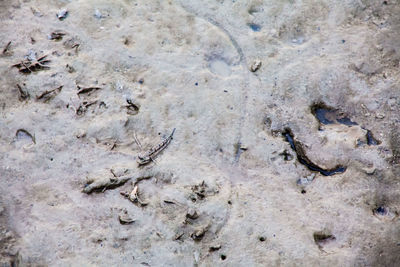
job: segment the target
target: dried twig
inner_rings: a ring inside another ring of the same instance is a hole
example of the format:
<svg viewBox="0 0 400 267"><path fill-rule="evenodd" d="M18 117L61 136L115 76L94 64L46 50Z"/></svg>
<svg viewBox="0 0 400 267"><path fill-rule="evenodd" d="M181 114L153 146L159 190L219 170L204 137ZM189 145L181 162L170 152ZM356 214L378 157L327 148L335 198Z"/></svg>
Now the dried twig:
<svg viewBox="0 0 400 267"><path fill-rule="evenodd" d="M53 32L49 35L49 39L52 40L56 40L58 41L62 39L65 34L66 36L66 33L61 31L56 31L54 32Z"/></svg>
<svg viewBox="0 0 400 267"><path fill-rule="evenodd" d="M94 90L99 90L102 88L98 87L86 87L84 88L78 85L77 84L78 89L78 93L77 91L78 97L81 94L86 94L92 92Z"/></svg>
<svg viewBox="0 0 400 267"><path fill-rule="evenodd" d="M30 95L28 94L30 93L22 89L22 87L18 84L15 85L17 86L19 93L19 100L22 101L29 99Z"/></svg>
<svg viewBox="0 0 400 267"><path fill-rule="evenodd" d="M12 42L10 40L5 47L2 52L3 55L5 55L9 52L9 48L10 48Z"/></svg>
<svg viewBox="0 0 400 267"><path fill-rule="evenodd" d="M14 67L18 68L19 71L23 73L30 73L41 70L50 69L50 67L46 65L47 63L51 62L50 60L46 60L47 56L48 55L45 55L33 61L29 59L28 60L24 60L19 63L12 65L12 67Z"/></svg>
<svg viewBox="0 0 400 267"><path fill-rule="evenodd" d="M52 90L47 90L35 98L38 100L44 100L42 101L47 102L57 95L62 90L63 86L63 85L60 86Z"/></svg>

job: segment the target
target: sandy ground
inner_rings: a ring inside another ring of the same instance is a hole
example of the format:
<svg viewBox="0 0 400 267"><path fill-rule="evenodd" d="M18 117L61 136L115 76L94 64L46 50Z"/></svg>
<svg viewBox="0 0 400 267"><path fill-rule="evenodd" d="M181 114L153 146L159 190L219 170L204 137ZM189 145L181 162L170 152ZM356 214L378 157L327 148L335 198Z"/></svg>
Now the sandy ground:
<svg viewBox="0 0 400 267"><path fill-rule="evenodd" d="M0 0L0 201L0 266L399 266L400 262L400 147L399 110L400 2L396 0L286 0L244 1L234 0L182 1ZM167 147L145 166L138 166L138 156L167 138L175 127L173 138Z"/></svg>

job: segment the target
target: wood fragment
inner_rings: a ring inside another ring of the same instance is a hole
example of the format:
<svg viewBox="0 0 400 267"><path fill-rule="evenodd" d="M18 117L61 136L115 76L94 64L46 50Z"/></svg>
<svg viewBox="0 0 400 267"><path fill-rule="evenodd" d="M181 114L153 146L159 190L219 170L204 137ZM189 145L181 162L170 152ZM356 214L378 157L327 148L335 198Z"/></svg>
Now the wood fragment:
<svg viewBox="0 0 400 267"><path fill-rule="evenodd" d="M62 90L63 86L63 85L60 86L52 90L47 90L35 98L38 100L43 100L43 102L47 102L56 96Z"/></svg>
<svg viewBox="0 0 400 267"><path fill-rule="evenodd" d="M84 88L78 85L77 84L78 89L78 93L77 91L78 96L82 94L86 94L92 92L94 90L99 90L102 88L98 87L86 87Z"/></svg>
<svg viewBox="0 0 400 267"><path fill-rule="evenodd" d="M174 236L173 240L176 240L174 241L179 240L183 237L184 233L185 232L179 232Z"/></svg>

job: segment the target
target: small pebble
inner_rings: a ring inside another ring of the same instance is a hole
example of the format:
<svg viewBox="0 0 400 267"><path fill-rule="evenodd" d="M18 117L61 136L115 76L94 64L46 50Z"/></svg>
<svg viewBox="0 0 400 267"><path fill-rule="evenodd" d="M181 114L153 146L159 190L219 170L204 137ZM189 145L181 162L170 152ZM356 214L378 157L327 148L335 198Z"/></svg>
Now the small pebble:
<svg viewBox="0 0 400 267"><path fill-rule="evenodd" d="M62 9L57 12L57 17L59 20L63 20L67 17L69 13L67 9Z"/></svg>
<svg viewBox="0 0 400 267"><path fill-rule="evenodd" d="M254 72L255 72L261 67L262 63L261 61L257 59L257 60L254 61L250 68L251 71Z"/></svg>
<svg viewBox="0 0 400 267"><path fill-rule="evenodd" d="M198 218L199 216L196 210L192 209L189 209L186 215L186 217L193 220Z"/></svg>
<svg viewBox="0 0 400 267"><path fill-rule="evenodd" d="M374 116L378 119L382 119L386 116L382 113L378 113Z"/></svg>
<svg viewBox="0 0 400 267"><path fill-rule="evenodd" d="M96 9L94 13L94 17L96 17L98 19L102 19L104 17L101 12L97 9Z"/></svg>

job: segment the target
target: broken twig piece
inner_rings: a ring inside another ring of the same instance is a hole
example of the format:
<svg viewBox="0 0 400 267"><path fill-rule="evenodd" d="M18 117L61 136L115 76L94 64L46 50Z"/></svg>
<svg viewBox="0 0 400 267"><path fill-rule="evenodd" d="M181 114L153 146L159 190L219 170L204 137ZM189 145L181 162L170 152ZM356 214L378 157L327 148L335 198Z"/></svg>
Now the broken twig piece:
<svg viewBox="0 0 400 267"><path fill-rule="evenodd" d="M9 51L9 49L11 45L12 42L10 40L5 47L2 52L3 55L5 55L9 54L10 49Z"/></svg>
<svg viewBox="0 0 400 267"><path fill-rule="evenodd" d="M38 100L41 100L46 103L47 102L56 96L62 90L63 86L63 85L60 86L52 90L47 90L35 98Z"/></svg>

